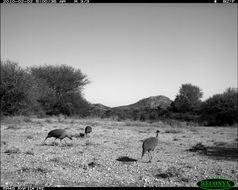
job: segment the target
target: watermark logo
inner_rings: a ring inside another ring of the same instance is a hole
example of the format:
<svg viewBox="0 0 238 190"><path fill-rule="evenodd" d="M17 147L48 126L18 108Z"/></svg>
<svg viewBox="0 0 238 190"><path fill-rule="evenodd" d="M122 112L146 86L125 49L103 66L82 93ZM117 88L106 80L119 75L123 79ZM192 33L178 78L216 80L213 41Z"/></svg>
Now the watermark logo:
<svg viewBox="0 0 238 190"><path fill-rule="evenodd" d="M232 188L235 184L233 181L227 179L221 178L207 178L202 180L201 180L197 182L198 187L203 188L201 189L214 190L223 190Z"/></svg>

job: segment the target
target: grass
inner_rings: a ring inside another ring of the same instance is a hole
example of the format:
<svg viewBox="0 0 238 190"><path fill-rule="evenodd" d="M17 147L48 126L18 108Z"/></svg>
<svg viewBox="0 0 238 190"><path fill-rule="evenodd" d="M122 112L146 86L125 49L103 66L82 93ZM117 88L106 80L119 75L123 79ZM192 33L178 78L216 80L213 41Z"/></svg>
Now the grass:
<svg viewBox="0 0 238 190"><path fill-rule="evenodd" d="M22 168L17 171L20 172L24 172L31 173L29 172L38 173L45 174L50 172L50 170L46 168L38 166L38 167L33 168L29 167L20 167Z"/></svg>
<svg viewBox="0 0 238 190"><path fill-rule="evenodd" d="M200 142L194 145L189 149L187 149L191 152L199 152L206 153L207 151L207 147Z"/></svg>
<svg viewBox="0 0 238 190"><path fill-rule="evenodd" d="M32 155L33 157L34 153L34 152L30 150L29 150L25 152L25 154L30 155Z"/></svg>
<svg viewBox="0 0 238 190"><path fill-rule="evenodd" d="M181 175L181 169L177 168L173 166L172 166L168 168L163 172L160 172L155 175L156 178L164 178L177 177Z"/></svg>
<svg viewBox="0 0 238 190"><path fill-rule="evenodd" d="M15 147L11 147L10 149L5 150L4 154L5 153L6 153L10 155L13 154L20 154L21 153L20 149Z"/></svg>
<svg viewBox="0 0 238 190"><path fill-rule="evenodd" d="M17 125L13 124L10 125L5 129L8 130L10 129L11 130L17 130L21 128Z"/></svg>
<svg viewBox="0 0 238 190"><path fill-rule="evenodd" d="M182 133L182 131L178 129L168 129L163 132L165 133L172 133L173 134Z"/></svg>
<svg viewBox="0 0 238 190"><path fill-rule="evenodd" d="M1 185L8 184L14 186L24 186L31 184L46 186L73 186L77 187L84 186L158 186L194 186L198 180L203 179L205 174L209 177L216 176L218 172L220 178L228 178L238 183L236 177L238 173L235 160L237 156L235 149L235 143L237 146L237 132L236 128L228 127L199 127L193 128L193 126L178 127L177 124L172 127L164 121L150 123L137 121L117 121L89 118L80 119L78 118L66 118L61 124L58 117L43 118L31 117L27 123L28 128L22 126L26 123L22 118L7 118L10 123L4 123L5 127L2 131L1 144L6 146L1 146ZM71 145L61 145L57 139L57 145L51 146L54 139L46 141L46 144L42 144L48 132L56 126L60 128L68 128L69 131L76 135L84 130L87 125L92 126L93 130L89 137L85 138L73 138L73 142L67 139L65 140ZM154 132L158 129L162 132L158 136L159 143L157 147L152 153L153 157L152 161L148 163L141 159L142 145L142 140L151 136L155 136ZM20 126L18 130L4 130L10 125L15 126ZM207 154L195 154L200 151L203 153L204 146L207 150ZM22 122L19 123L13 123L18 120ZM219 162L213 161L220 158ZM194 152L185 151L190 149ZM220 172L221 167L223 172Z"/></svg>
<svg viewBox="0 0 238 190"><path fill-rule="evenodd" d="M25 138L29 139L33 139L34 137L31 135L29 135Z"/></svg>

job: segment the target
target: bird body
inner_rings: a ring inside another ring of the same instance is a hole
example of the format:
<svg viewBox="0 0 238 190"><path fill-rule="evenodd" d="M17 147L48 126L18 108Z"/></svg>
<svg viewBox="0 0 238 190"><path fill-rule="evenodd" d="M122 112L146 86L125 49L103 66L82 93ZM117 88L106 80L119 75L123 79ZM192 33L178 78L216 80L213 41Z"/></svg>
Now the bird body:
<svg viewBox="0 0 238 190"><path fill-rule="evenodd" d="M72 135L68 133L65 129L53 129L55 130L51 130L48 134L44 141L45 143L46 139L53 137L56 139L54 140L59 139L60 139L61 142L65 137L66 139L66 137L72 140Z"/></svg>
<svg viewBox="0 0 238 190"><path fill-rule="evenodd" d="M157 136L158 138L158 133L161 131L157 130L156 133L156 137L151 137L144 140L142 146L142 154L141 159L142 159L144 155L148 150L148 154L150 154L151 155L151 159L150 160L152 159L152 156L150 152L150 151L154 151L155 148L158 144L158 140Z"/></svg>
<svg viewBox="0 0 238 190"><path fill-rule="evenodd" d="M92 132L92 127L90 126L86 126L85 130L85 134L87 137L87 134Z"/></svg>

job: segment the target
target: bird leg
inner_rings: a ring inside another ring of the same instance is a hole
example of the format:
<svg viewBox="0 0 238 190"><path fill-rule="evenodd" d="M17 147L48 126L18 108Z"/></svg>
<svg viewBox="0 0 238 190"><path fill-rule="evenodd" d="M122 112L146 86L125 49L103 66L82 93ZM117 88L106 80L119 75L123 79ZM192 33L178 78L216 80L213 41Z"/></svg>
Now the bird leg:
<svg viewBox="0 0 238 190"><path fill-rule="evenodd" d="M152 155L150 151L150 157L151 155L150 163L152 159Z"/></svg>
<svg viewBox="0 0 238 190"><path fill-rule="evenodd" d="M64 141L66 146L67 145L68 146L66 139Z"/></svg>
<svg viewBox="0 0 238 190"><path fill-rule="evenodd" d="M63 145L63 141L62 140L64 139L60 139L61 144ZM64 142L64 144L65 144L65 143Z"/></svg>
<svg viewBox="0 0 238 190"><path fill-rule="evenodd" d="M56 138L55 138L54 142L54 146L55 146Z"/></svg>
<svg viewBox="0 0 238 190"><path fill-rule="evenodd" d="M152 156L151 157L151 153L152 152L148 151L148 156L149 160L148 163L151 162Z"/></svg>

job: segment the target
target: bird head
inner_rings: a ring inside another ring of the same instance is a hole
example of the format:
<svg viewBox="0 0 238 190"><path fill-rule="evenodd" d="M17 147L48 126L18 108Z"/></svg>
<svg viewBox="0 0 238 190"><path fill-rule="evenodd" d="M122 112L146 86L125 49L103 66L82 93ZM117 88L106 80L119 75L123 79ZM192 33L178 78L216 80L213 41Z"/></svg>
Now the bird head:
<svg viewBox="0 0 238 190"><path fill-rule="evenodd" d="M68 134L65 136L72 140L72 137L76 137L72 134Z"/></svg>
<svg viewBox="0 0 238 190"><path fill-rule="evenodd" d="M157 130L156 133L156 137L158 137L158 133L161 131Z"/></svg>

